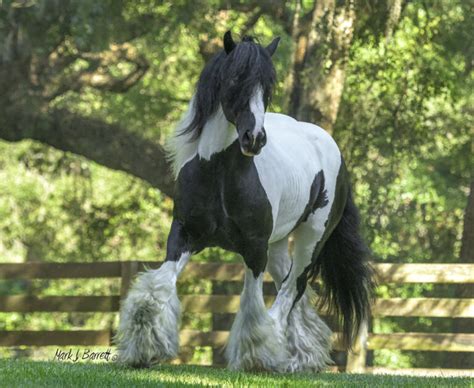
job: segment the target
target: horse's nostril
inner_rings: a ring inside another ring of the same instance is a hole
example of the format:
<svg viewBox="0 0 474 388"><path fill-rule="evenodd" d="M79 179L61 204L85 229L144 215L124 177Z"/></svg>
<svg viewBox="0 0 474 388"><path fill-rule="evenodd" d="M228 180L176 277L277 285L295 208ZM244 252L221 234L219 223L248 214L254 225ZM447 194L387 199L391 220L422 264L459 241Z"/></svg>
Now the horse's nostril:
<svg viewBox="0 0 474 388"><path fill-rule="evenodd" d="M258 133L257 138L257 144L261 147L263 147L266 143L266 135L264 131L262 131Z"/></svg>
<svg viewBox="0 0 474 388"><path fill-rule="evenodd" d="M250 144L251 142L251 135L250 131L246 131L243 136L243 142L246 144Z"/></svg>

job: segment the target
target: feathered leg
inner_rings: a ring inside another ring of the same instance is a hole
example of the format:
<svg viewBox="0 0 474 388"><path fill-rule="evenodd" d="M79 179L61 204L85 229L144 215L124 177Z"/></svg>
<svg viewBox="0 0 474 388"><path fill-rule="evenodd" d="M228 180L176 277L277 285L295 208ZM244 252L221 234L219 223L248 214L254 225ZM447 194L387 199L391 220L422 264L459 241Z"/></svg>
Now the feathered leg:
<svg viewBox="0 0 474 388"><path fill-rule="evenodd" d="M151 363L164 361L177 357L179 345L180 303L177 295L176 282L179 275L189 260L191 254L186 245L183 233L177 224L173 223L168 242L167 259L158 270L150 270L139 275L122 304L120 315L120 322L115 340L119 351L119 361L135 367L148 367Z"/></svg>
<svg viewBox="0 0 474 388"><path fill-rule="evenodd" d="M242 370L253 371L257 370L284 371L287 358L285 342L283 335L275 321L268 314L263 298L263 272L256 278L253 272L247 268L245 277L244 288L241 297L241 304L240 309L232 326L229 340L226 350L226 354L228 361L228 367L233 370Z"/></svg>
<svg viewBox="0 0 474 388"><path fill-rule="evenodd" d="M303 296L292 309L293 303L296 296L296 282L297 276L293 276L300 266L295 263L293 269L288 250L288 243L286 239L270 245L269 263L267 269L272 276L279 291L276 301L270 310L270 314L280 325L286 337L286 343L289 355L286 365L286 371L290 372L301 371L322 371L327 365L332 363L330 356L331 342L331 331L315 311L315 298L314 291L308 286ZM299 244L303 242L295 240L296 252L300 255L305 252Z"/></svg>

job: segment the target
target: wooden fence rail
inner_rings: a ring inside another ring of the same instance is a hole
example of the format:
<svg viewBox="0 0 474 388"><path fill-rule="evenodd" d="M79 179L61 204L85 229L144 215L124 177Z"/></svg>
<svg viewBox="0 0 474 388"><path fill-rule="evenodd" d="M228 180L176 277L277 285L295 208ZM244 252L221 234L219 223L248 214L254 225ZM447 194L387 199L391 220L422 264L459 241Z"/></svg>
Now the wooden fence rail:
<svg viewBox="0 0 474 388"><path fill-rule="evenodd" d="M0 263L0 279L67 279L90 278L107 278L122 277L123 273L130 268L135 267L135 273L145 270L146 268L155 269L161 266L160 262L117 261L113 262L81 263L48 263L40 262L18 263ZM473 283L474 273L474 264L400 264L376 263L372 264L377 274L379 284L388 283L406 284L411 283L435 283L456 284ZM205 279L223 281L243 281L244 269L241 264L219 263L193 263L188 264L180 279L185 280L194 279L198 277ZM265 281L271 281L271 277L265 273Z"/></svg>
<svg viewBox="0 0 474 388"><path fill-rule="evenodd" d="M0 296L0 312L100 312L115 313L119 310L121 298L125 296L136 274L148 268L158 268L161 263L132 261L116 262L101 263L10 263L0 264L0 279L81 279L116 278L121 281L120 295L100 296L44 296L16 295ZM353 352L349 354L346 367L348 371L376 371L366 367L366 354L368 350L391 349L427 351L451 351L474 352L474 334L464 333L395 333L385 334L369 333L368 324L364 324ZM374 317L419 317L474 318L474 299L444 298L387 298L376 300L372 310ZM474 264L388 264L374 264L379 284L428 283L461 284L474 283ZM0 346L109 346L112 342L113 330L42 331L0 331ZM192 313L234 314L238 311L240 298L236 295L180 295L184 312ZM205 263L190 263L183 274L181 280L205 279L222 282L242 282L244 273L243 266L239 264ZM216 329L212 331L181 330L181 343L183 347L209 346L213 348L221 348L225 345L229 331ZM335 334L334 345L336 350L343 350ZM274 296L266 295L265 302L271 306ZM264 282L271 282L271 278L266 274Z"/></svg>
<svg viewBox="0 0 474 388"><path fill-rule="evenodd" d="M13 296L0 296L0 312L115 312L119 310L120 296L36 296L15 295ZM398 298L389 298L385 299L377 299L372 309L373 317L416 317L420 316L431 317L466 318L474 317L474 299L438 298L412 298L408 299ZM236 313L239 307L240 295L182 295L180 299L184 311L196 313L208 312L215 313ZM274 300L274 296L264 296L267 306L271 305ZM325 315L326 311L322 310L319 312Z"/></svg>

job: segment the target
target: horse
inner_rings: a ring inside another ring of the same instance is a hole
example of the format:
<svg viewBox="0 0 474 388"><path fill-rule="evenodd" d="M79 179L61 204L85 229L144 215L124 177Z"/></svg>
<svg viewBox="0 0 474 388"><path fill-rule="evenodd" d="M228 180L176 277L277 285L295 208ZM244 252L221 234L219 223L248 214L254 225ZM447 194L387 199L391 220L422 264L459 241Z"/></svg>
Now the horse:
<svg viewBox="0 0 474 388"><path fill-rule="evenodd" d="M367 249L359 233L359 217L351 192L348 173L338 146L327 132L314 124L298 121L286 115L267 112L276 78L272 57L281 39L277 37L265 48L249 35L236 44L229 30L223 37L223 49L212 58L200 75L194 95L169 145L176 185L173 219L167 243L166 259L160 268L140 274L122 305L116 339L121 363L137 367L144 367L177 357L179 344L180 303L177 295L176 282L192 255L208 247L217 246L241 255L245 266L245 275L240 307L232 326L225 352L230 370L265 370L278 372L321 371L331 362L331 331L315 310L315 292L306 285L320 274L324 282L319 301L340 317L344 340L349 346L369 313L372 288L372 272L367 259ZM278 291L274 304L267 311L262 292L264 271L269 271ZM293 238L292 256L287 245L291 234Z"/></svg>

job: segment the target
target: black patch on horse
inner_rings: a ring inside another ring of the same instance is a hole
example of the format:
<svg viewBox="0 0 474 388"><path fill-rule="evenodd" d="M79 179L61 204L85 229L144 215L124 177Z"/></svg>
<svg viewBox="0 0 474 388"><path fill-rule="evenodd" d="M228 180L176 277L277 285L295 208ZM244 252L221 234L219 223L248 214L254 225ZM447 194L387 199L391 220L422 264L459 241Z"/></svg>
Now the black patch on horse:
<svg viewBox="0 0 474 388"><path fill-rule="evenodd" d="M323 170L320 170L316 175L314 179L310 188L310 194L309 199L302 214L295 225L293 229L294 231L301 223L306 222L310 214L314 213L318 208L324 208L329 202L327 196L327 191L325 188L325 178Z"/></svg>
<svg viewBox="0 0 474 388"><path fill-rule="evenodd" d="M269 239L273 228L272 208L261 182L253 159L242 155L237 139L233 144L226 149L211 156L210 160L201 159L198 154L182 167L178 176L174 212L174 220L180 224L181 228L176 230L182 235L170 238L170 242L185 240L191 251L196 252L208 247L217 246L241 254L246 264L253 271L255 278L265 269Z"/></svg>

